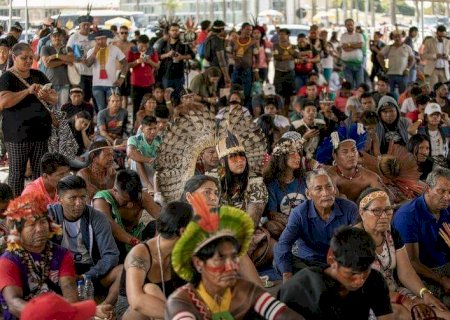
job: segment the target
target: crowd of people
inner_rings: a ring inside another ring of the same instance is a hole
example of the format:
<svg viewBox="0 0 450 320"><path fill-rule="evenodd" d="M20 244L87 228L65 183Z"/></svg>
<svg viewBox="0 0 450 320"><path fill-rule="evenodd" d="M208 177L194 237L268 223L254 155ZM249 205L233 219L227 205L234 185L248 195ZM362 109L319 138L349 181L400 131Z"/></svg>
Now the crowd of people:
<svg viewBox="0 0 450 320"><path fill-rule="evenodd" d="M437 26L436 35L417 44L417 28L385 34L375 31L372 41L352 19L345 20L346 33L339 35L312 24L308 34L299 34L295 45L290 42L290 30L279 28L270 40L263 25L243 23L238 30L228 31L225 21L202 21L198 32L174 19L162 20L156 38L138 34L131 40L129 27L99 29L89 11L78 19L78 28L71 34L52 19L46 19L32 43L17 42L23 29L17 22L0 42L1 163L8 168L7 183L0 183L0 297L3 319L91 319L307 319L450 319L450 122L449 77L450 43L444 26ZM76 283L92 280L96 300L83 300Z"/></svg>

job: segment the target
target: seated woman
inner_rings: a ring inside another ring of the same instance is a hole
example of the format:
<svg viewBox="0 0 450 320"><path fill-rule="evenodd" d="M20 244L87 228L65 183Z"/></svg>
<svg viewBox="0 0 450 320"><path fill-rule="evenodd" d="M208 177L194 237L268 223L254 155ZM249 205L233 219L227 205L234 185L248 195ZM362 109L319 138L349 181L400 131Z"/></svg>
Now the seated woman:
<svg viewBox="0 0 450 320"><path fill-rule="evenodd" d="M281 138L275 146L273 150L272 156L264 174L264 179L268 192L268 202L266 208L266 212L268 220L264 225L267 230L271 233L271 236L278 240L287 223L291 210L306 200L305 193L305 183L303 177L303 170L310 170L302 166L301 147L300 142L286 138Z"/></svg>
<svg viewBox="0 0 450 320"><path fill-rule="evenodd" d="M116 319L131 320L136 320L154 318L162 319L164 316L164 309L167 297L180 286L185 283L172 271L170 255L175 244L191 219L193 215L191 206L182 202L171 202L162 209L161 214L157 221L157 236L134 247L127 256L125 260L123 273L121 279L118 301L116 305Z"/></svg>
<svg viewBox="0 0 450 320"><path fill-rule="evenodd" d="M157 105L157 102L156 97L149 93L144 95L142 99L140 108L138 112L136 114L136 119L134 124L133 131L135 133L137 133L139 128L141 124L142 119L146 116L155 116L154 113L155 109Z"/></svg>
<svg viewBox="0 0 450 320"><path fill-rule="evenodd" d="M105 214L110 220L112 231L120 252L120 262L124 261L125 257L132 247L138 244L143 240L153 237L155 233L154 224L150 223L146 225L141 221L141 216L144 209L152 216L156 219L159 215L160 209L148 192L142 192L142 184L138 175L135 171L129 170L120 170L117 174L113 189L98 191L93 199L93 204L94 208Z"/></svg>
<svg viewBox="0 0 450 320"><path fill-rule="evenodd" d="M217 213L217 209L210 209L202 195L196 194L192 196L193 207L199 218L197 221L191 221L173 249L172 254L172 264L175 272L183 279L190 283L176 290L168 299L165 311L165 319L253 319L261 317L265 319L305 319L273 297L262 288L239 277L239 259L247 250L253 234L253 223L248 214L238 209L230 207L221 207Z"/></svg>
<svg viewBox="0 0 450 320"><path fill-rule="evenodd" d="M407 148L409 152L413 154L416 160L419 169L418 169L421 174L420 180L425 181L429 173L433 170L434 164L433 158L431 158L430 140L429 140L428 136L421 134L416 134L410 138L407 144Z"/></svg>
<svg viewBox="0 0 450 320"><path fill-rule="evenodd" d="M210 208L215 208L219 206L219 201L220 197L219 190L219 181L214 177L203 175L198 175L189 179L185 184L183 193L180 200L187 203L192 204L192 196L195 194L201 194L205 197L207 204ZM261 280L253 263L247 254L246 254L241 257L240 269L240 273L243 278L258 285L261 285Z"/></svg>
<svg viewBox="0 0 450 320"><path fill-rule="evenodd" d="M440 317L446 319L450 319L450 314L445 307L425 286L413 268L409 259L408 254L399 233L391 225L392 216L394 211L392 207L388 196L386 192L375 188L368 188L362 192L357 202L359 209L361 220L355 227L361 228L368 232L372 237L376 245L376 259L372 266L372 268L382 273L389 287L392 306L397 319L410 319L411 310L414 305L422 303L435 307L436 314Z"/></svg>
<svg viewBox="0 0 450 320"><path fill-rule="evenodd" d="M89 148L93 142L89 138L88 133L92 119L92 118L88 111L80 111L69 120L68 124L70 129L77 143L78 147L76 155L77 157L69 161L71 168L78 169L83 168L87 166L87 159L84 158L83 155Z"/></svg>

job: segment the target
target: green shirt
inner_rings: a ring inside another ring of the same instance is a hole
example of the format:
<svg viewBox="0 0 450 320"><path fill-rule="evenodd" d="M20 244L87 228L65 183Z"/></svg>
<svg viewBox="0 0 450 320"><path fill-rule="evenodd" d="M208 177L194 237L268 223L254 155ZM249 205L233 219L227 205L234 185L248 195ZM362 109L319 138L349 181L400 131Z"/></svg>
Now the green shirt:
<svg viewBox="0 0 450 320"><path fill-rule="evenodd" d="M129 146L133 146L140 151L142 155L146 157L155 158L157 155L157 151L162 141L161 137L157 136L153 139L151 143L148 143L143 134L143 133L133 136L129 137L128 140L128 144Z"/></svg>

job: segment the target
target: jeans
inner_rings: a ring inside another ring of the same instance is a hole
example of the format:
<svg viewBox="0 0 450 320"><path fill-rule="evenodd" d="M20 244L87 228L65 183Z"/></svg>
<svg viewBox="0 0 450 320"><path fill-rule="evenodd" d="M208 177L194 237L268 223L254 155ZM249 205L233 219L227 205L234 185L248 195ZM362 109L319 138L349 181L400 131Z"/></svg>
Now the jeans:
<svg viewBox="0 0 450 320"><path fill-rule="evenodd" d="M351 83L353 89L354 88L355 88L360 84L364 82L364 71L362 67L362 65L346 64L344 66L344 72L345 80Z"/></svg>
<svg viewBox="0 0 450 320"><path fill-rule="evenodd" d="M176 104L178 104L180 100L181 94L182 88L183 90L185 80L184 77L179 79L168 79L167 77L163 77L162 82L164 89L169 88L175 89L174 90L172 94L172 98L175 100Z"/></svg>
<svg viewBox="0 0 450 320"><path fill-rule="evenodd" d="M232 83L240 84L243 88L245 99L244 106L251 110L251 93L253 78L252 68L242 69L237 69L235 68L232 74Z"/></svg>
<svg viewBox="0 0 450 320"><path fill-rule="evenodd" d="M416 81L417 77L417 67L414 65L410 70L410 72L408 78L407 83L411 83Z"/></svg>
<svg viewBox="0 0 450 320"><path fill-rule="evenodd" d="M111 89L113 89L113 87L105 86L93 86L93 95L97 105L99 111L106 109L107 105L107 99L111 94Z"/></svg>
<svg viewBox="0 0 450 320"><path fill-rule="evenodd" d="M405 91L406 87L406 85L407 77L402 75L387 75L391 92L391 93L395 93L396 85L398 86L398 93L399 95L403 93Z"/></svg>

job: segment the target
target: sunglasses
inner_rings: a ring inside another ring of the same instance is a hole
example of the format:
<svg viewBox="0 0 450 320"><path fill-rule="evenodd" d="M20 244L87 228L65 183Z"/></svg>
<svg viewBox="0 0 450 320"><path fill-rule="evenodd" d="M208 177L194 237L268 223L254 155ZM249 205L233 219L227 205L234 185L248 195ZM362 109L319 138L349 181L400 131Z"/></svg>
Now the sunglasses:
<svg viewBox="0 0 450 320"><path fill-rule="evenodd" d="M238 105L242 102L238 101L230 101L229 104L232 105Z"/></svg>
<svg viewBox="0 0 450 320"><path fill-rule="evenodd" d="M120 32L120 34L129 34L129 32Z"/></svg>

